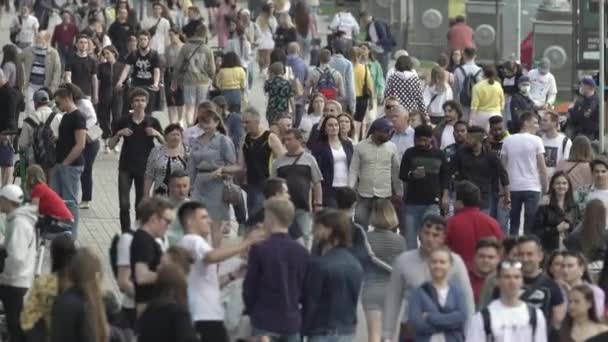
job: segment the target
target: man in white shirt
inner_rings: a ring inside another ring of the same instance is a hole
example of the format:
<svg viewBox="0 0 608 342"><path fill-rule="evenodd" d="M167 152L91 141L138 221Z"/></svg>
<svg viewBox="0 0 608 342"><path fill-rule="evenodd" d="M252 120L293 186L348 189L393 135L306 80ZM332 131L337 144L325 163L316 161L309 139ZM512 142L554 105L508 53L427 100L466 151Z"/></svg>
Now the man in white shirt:
<svg viewBox="0 0 608 342"><path fill-rule="evenodd" d="M497 278L500 291L500 297L489 304L487 308L475 314L472 319L466 335L466 342L492 341L499 342L518 341L547 342L547 332L546 321L542 311L520 300L520 295L523 285L522 262L508 259L499 263L497 270Z"/></svg>
<svg viewBox="0 0 608 342"><path fill-rule="evenodd" d="M533 101L537 109L543 109L543 110L552 108L556 100L557 90L556 81L554 75L550 73L551 62L548 58L544 58L539 62L539 67L528 72L528 76L531 84L529 96Z"/></svg>
<svg viewBox="0 0 608 342"><path fill-rule="evenodd" d="M531 112L524 112L520 117L522 127L519 133L510 136L504 139L501 154L502 160L509 176L511 197L510 230L510 235L519 235L521 208L525 206L524 234L531 233L537 206L541 196L547 188L547 171L544 156L545 150L541 138L536 135L538 128L538 120L536 114Z"/></svg>
<svg viewBox="0 0 608 342"><path fill-rule="evenodd" d="M573 142L564 134L558 131L559 117L555 112L547 112L542 116L541 127L542 134L541 136L545 149L545 161L547 168L548 178L553 175L556 165L563 160L567 160L569 156L570 150Z"/></svg>
<svg viewBox="0 0 608 342"><path fill-rule="evenodd" d="M247 238L237 244L214 249L206 239L210 239L211 231L211 220L206 208L202 203L195 201L183 203L178 212L178 217L186 233L179 243L180 246L188 250L194 258L194 263L188 276L188 303L193 322L199 335L209 341L228 342L228 337L224 322L224 309L221 301L220 282L217 264L237 255L246 250L253 244L263 239L264 233L260 231L255 231L249 234ZM228 281L224 279L223 284L244 275L231 272L226 275Z"/></svg>
<svg viewBox="0 0 608 342"><path fill-rule="evenodd" d="M414 128L411 127L409 123L409 114L407 110L404 106L398 104L395 106L387 109L386 118L393 123L395 131L390 140L392 142L396 145L399 158L400 160L406 150L414 146Z"/></svg>
<svg viewBox="0 0 608 342"><path fill-rule="evenodd" d="M171 25L169 21L162 16L163 7L161 3L155 2L153 5L153 16L144 20L142 24L143 28L149 31L152 36L150 43L151 49L156 51L162 58L165 53L165 48L170 42L169 32Z"/></svg>
<svg viewBox="0 0 608 342"><path fill-rule="evenodd" d="M453 93L453 97L459 99L461 98L461 93L464 89L465 84L464 84L467 77L472 75L475 76L475 81L478 82L483 78L483 73L481 67L476 64L476 49L471 47L467 48L463 52L463 57L464 63L460 66L454 71L455 81L455 89ZM466 122L468 122L468 116L470 109L470 103L460 103L463 107L464 111L464 115L462 119Z"/></svg>
<svg viewBox="0 0 608 342"><path fill-rule="evenodd" d="M360 28L359 24L350 12L348 12L346 8L340 8L339 12L335 14L329 26L330 30L335 33L342 33L342 37L350 41L359 34Z"/></svg>
<svg viewBox="0 0 608 342"><path fill-rule="evenodd" d="M15 40L16 44L22 49L30 46L33 44L35 35L38 31L39 27L39 23L37 18L31 14L28 6L23 6L20 11L20 15L14 19L13 23L11 26L11 32L17 32Z"/></svg>
<svg viewBox="0 0 608 342"><path fill-rule="evenodd" d="M587 195L584 200L585 204L594 199L598 199L603 201L605 207L608 208L608 161L605 157L601 156L597 156L590 164L591 169L593 177L593 185L591 191ZM584 188L583 191L579 192L578 196L580 199L580 195L585 193ZM607 220L608 218L608 211L607 213Z"/></svg>

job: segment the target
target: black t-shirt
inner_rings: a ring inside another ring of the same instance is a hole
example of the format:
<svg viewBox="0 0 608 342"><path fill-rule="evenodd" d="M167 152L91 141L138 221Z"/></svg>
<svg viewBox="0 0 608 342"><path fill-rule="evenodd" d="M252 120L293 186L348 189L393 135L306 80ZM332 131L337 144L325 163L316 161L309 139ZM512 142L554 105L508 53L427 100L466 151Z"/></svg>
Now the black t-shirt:
<svg viewBox="0 0 608 342"><path fill-rule="evenodd" d="M85 57L78 56L77 54L73 54L69 60L65 67L65 72L70 71L72 75L71 74L72 83L78 86L82 90L85 95L90 96L92 95L92 77L97 74L97 63L94 58L88 55Z"/></svg>
<svg viewBox="0 0 608 342"><path fill-rule="evenodd" d="M142 176L145 172L145 166L150 152L154 146L154 137L146 135L146 128L151 127L159 132L163 131L158 120L152 117L146 116L143 121L138 124L133 121L131 115L122 117L113 123L113 135L123 128L130 128L134 133L127 137L123 137L124 141L121 151L119 162L119 170L126 171Z"/></svg>
<svg viewBox="0 0 608 342"><path fill-rule="evenodd" d="M523 292L520 298L527 303L541 310L546 318L547 322L551 322L552 314L552 308L565 302L561 290L555 281L543 273L540 273L537 277L531 278L524 277L524 281Z"/></svg>
<svg viewBox="0 0 608 342"><path fill-rule="evenodd" d="M438 204L441 198L443 190L447 189L449 181L449 173L447 161L445 155L441 150L435 149L423 149L414 147L407 150L403 155L400 170L400 179L407 183L407 188L405 196L405 204L422 205ZM418 167L424 167L425 173L425 177L417 180L412 174Z"/></svg>
<svg viewBox="0 0 608 342"><path fill-rule="evenodd" d="M144 56L140 54L139 49L127 56L127 64L131 66L132 70L131 85L136 86L145 87L153 85L154 69L160 67L160 61L158 53L156 51L152 50Z"/></svg>
<svg viewBox="0 0 608 342"><path fill-rule="evenodd" d="M56 144L56 163L62 163L76 144L75 132L78 130L86 130L86 121L84 116L78 109L72 112L64 114L59 125L59 135ZM72 162L70 166L79 166L84 165L84 158L82 154Z"/></svg>
<svg viewBox="0 0 608 342"><path fill-rule="evenodd" d="M153 284L139 285L137 282L135 275L135 267L136 263L145 263L152 272L155 272L160 263L162 252L161 246L159 244L150 234L142 229L140 229L134 232L130 250L130 259L131 267L135 289L135 299L136 303L145 303L157 297L158 293L157 285Z"/></svg>

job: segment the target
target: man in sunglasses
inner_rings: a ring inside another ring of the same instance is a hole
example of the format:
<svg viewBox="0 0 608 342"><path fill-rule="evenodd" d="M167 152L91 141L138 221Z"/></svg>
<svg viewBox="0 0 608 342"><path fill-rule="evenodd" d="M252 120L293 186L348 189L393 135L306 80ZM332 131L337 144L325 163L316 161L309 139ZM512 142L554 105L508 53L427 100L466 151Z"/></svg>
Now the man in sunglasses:
<svg viewBox="0 0 608 342"><path fill-rule="evenodd" d="M488 306L479 312L473 317L466 336L466 341L474 342L483 341L522 341L547 342L546 321L541 310L527 303L520 298L520 294L523 289L524 277L524 263L511 259L507 259L498 264L497 271L498 286L500 291L500 297L491 302Z"/></svg>

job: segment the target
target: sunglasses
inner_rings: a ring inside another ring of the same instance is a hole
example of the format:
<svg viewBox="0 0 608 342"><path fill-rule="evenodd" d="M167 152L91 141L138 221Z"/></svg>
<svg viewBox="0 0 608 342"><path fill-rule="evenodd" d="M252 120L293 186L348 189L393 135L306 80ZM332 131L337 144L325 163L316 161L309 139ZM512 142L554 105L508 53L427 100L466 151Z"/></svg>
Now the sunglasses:
<svg viewBox="0 0 608 342"><path fill-rule="evenodd" d="M521 270L522 268L522 263L519 261L503 260L505 261L500 262L499 267L501 270L508 269L516 269Z"/></svg>
<svg viewBox="0 0 608 342"><path fill-rule="evenodd" d="M386 104L385 107L385 109L390 110L396 107L398 105L392 105Z"/></svg>

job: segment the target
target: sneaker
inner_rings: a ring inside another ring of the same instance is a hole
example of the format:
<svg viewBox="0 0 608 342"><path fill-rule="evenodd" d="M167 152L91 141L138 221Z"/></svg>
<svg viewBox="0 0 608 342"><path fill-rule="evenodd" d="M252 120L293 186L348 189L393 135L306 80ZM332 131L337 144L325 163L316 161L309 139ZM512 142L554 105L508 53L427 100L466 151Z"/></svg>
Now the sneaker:
<svg viewBox="0 0 608 342"><path fill-rule="evenodd" d="M90 209L90 202L88 201L84 201L80 203L80 209Z"/></svg>

